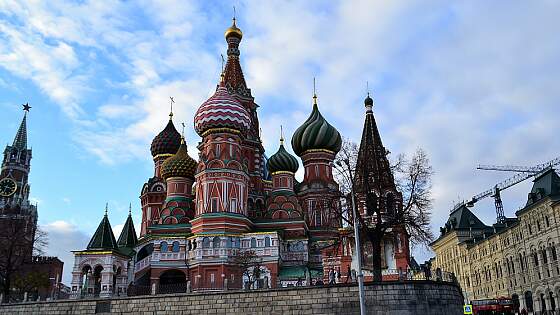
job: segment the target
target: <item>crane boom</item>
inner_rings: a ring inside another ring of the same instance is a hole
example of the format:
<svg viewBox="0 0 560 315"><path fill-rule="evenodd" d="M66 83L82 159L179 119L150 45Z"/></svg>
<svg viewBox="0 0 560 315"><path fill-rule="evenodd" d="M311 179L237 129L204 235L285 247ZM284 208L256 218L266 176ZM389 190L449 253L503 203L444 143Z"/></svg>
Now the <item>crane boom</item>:
<svg viewBox="0 0 560 315"><path fill-rule="evenodd" d="M501 191L517 184L525 180L534 176L537 176L545 171L560 165L560 156L552 160L530 167L509 165L505 166L493 165L480 165L476 168L480 170L509 171L517 172L516 174L509 178L496 184L495 186L472 197L465 205L471 208L478 201L487 197L494 197L498 223L503 223L505 219L500 192Z"/></svg>
<svg viewBox="0 0 560 315"><path fill-rule="evenodd" d="M551 167L553 168L560 165L560 157L558 157L545 163L540 164L533 166L525 166L507 165L503 166L499 165L478 165L477 169L480 170L507 171L516 172L523 172L535 174L540 172L546 168Z"/></svg>

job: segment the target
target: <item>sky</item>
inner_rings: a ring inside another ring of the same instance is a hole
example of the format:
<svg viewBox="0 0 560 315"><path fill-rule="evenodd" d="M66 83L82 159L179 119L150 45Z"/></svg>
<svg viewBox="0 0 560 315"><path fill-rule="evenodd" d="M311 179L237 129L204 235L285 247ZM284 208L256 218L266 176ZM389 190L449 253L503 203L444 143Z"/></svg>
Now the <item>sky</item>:
<svg viewBox="0 0 560 315"><path fill-rule="evenodd" d="M32 146L31 199L38 204L39 223L49 234L48 254L59 256L65 263L64 283L69 283L73 260L70 250L84 249L104 214L105 203L109 203L109 217L117 238L131 203L134 222L138 225L141 219L139 195L143 183L154 173L149 147L152 139L167 124L170 96L175 97L174 122L187 124L185 132L191 156L197 157L195 145L200 139L191 127L195 110L214 92L221 68L221 54L226 54L225 29L230 26L235 5L238 23L244 34L240 47L245 78L259 106L263 143L269 156L277 150L281 124L288 139L311 111L314 76L316 80L320 111L346 137L359 142L364 118L363 100L368 87L375 101L374 112L385 147L394 154L412 154L418 147L426 150L434 170L432 230L438 235L440 226L446 221L453 204L489 188L512 174L476 170L477 164L534 165L560 156L560 103L560 42L558 38L560 2L554 1L359 1L196 1L192 0L136 1L0 1L0 142L11 143L22 117L21 104L28 102L33 107L28 117L28 144ZM507 217L523 206L531 186L530 179L501 193ZM472 210L488 225L495 221L493 201L487 197ZM429 258L431 253L423 247L414 250L419 262Z"/></svg>

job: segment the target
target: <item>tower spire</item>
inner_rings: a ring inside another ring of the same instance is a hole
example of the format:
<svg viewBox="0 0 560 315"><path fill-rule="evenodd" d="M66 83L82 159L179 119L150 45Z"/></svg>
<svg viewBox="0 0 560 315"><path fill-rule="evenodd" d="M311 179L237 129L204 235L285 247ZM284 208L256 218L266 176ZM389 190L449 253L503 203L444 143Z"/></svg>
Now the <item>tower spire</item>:
<svg viewBox="0 0 560 315"><path fill-rule="evenodd" d="M105 216L108 216L108 202L106 203L105 212Z"/></svg>
<svg viewBox="0 0 560 315"><path fill-rule="evenodd" d="M317 106L317 101L316 84L316 80L314 76L313 79L313 106Z"/></svg>
<svg viewBox="0 0 560 315"><path fill-rule="evenodd" d="M27 148L27 133L26 120L27 114L32 107L27 103L26 104L22 104L24 113L24 116L17 132L13 142L13 147L14 147L20 150L23 150Z"/></svg>
<svg viewBox="0 0 560 315"><path fill-rule="evenodd" d="M284 143L283 128L281 124L280 129L281 129L280 144L283 145Z"/></svg>
<svg viewBox="0 0 560 315"><path fill-rule="evenodd" d="M173 105L175 102L173 97L170 97L170 115L169 113L170 120L172 119L173 115Z"/></svg>

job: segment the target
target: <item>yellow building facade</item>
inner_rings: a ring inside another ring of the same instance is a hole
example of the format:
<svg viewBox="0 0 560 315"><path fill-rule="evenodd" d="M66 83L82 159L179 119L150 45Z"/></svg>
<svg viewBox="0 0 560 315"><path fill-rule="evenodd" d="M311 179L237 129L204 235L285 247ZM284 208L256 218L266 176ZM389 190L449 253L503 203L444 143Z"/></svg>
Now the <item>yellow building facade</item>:
<svg viewBox="0 0 560 315"><path fill-rule="evenodd" d="M486 225L469 209L463 205L457 207L452 211L446 224L440 229L441 235L431 246L436 255L431 262L431 271L440 270L454 273L461 285L466 303L475 300L503 297L511 297L519 311L526 309L529 313L540 314L546 310L560 311L560 272L558 259L560 239L560 178L554 170L549 170L535 179L525 207L516 212L516 218L507 218L503 224Z"/></svg>

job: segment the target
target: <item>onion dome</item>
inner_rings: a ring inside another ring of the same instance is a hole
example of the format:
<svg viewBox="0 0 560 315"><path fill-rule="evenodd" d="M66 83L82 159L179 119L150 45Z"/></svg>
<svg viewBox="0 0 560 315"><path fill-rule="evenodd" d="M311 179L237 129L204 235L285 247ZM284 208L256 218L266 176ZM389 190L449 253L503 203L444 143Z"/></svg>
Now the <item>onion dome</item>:
<svg viewBox="0 0 560 315"><path fill-rule="evenodd" d="M186 144L183 138L181 138L181 143L178 150L176 154L167 159L162 165L161 170L161 174L163 179L167 179L171 177L177 177L194 178L194 174L197 166L197 162L192 158L188 155L187 148Z"/></svg>
<svg viewBox="0 0 560 315"><path fill-rule="evenodd" d="M224 34L226 39L227 39L230 37L235 37L241 40L243 35L241 30L236 26L236 20L237 19L233 18L233 22L232 26L227 29Z"/></svg>
<svg viewBox="0 0 560 315"><path fill-rule="evenodd" d="M225 88L222 74L222 81L213 95L198 108L194 118L194 126L197 133L202 137L209 131L213 129L225 129L230 132L237 132L244 135L250 127L251 123L250 115L243 105L228 93L227 89Z"/></svg>
<svg viewBox="0 0 560 315"><path fill-rule="evenodd" d="M342 141L340 134L337 130L324 119L319 110L317 104L317 96L314 94L314 100L313 109L307 120L294 132L291 143L294 151L298 156L302 156L306 151L315 150L327 150L336 153L340 150Z"/></svg>
<svg viewBox="0 0 560 315"><path fill-rule="evenodd" d="M294 173L298 170L299 164L296 158L288 152L286 150L283 144L284 140L282 136L280 142L280 146L277 152L269 158L267 166L269 171L273 174L276 172L289 172Z"/></svg>
<svg viewBox="0 0 560 315"><path fill-rule="evenodd" d="M151 153L153 157L160 155L172 155L176 153L181 143L181 136L175 127L173 123L171 118L173 114L170 114L170 118L168 123L166 127L153 139L151 146Z"/></svg>

